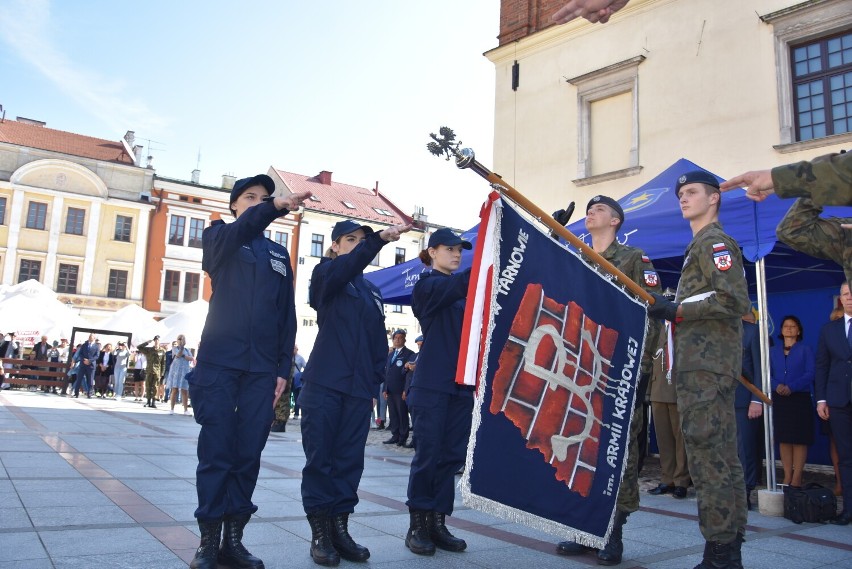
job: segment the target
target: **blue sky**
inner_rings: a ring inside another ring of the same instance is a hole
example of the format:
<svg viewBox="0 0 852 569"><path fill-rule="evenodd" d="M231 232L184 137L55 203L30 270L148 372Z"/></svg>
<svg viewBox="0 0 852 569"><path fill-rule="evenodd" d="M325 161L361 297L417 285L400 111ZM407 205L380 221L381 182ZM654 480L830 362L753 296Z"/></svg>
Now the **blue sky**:
<svg viewBox="0 0 852 569"><path fill-rule="evenodd" d="M143 3L104 1L0 0L0 102L9 118L20 116L46 121L49 127L113 140L134 129L138 141L148 139L158 175L188 180L201 152L201 183L219 185L224 172L241 177L265 171L270 166L311 176L323 169L333 171L335 180L370 188L378 181L380 190L409 214L415 205L425 206L430 221L463 228L473 225L489 187L477 176L427 154L428 133L450 125L486 166L491 166L493 135L494 67L481 53L496 47L499 30L499 0L365 0L197 1L153 0Z"/></svg>

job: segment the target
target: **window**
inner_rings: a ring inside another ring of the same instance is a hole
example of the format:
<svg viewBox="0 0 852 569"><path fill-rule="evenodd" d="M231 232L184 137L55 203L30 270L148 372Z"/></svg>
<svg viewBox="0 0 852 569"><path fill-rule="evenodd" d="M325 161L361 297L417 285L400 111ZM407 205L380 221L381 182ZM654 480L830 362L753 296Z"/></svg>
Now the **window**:
<svg viewBox="0 0 852 569"><path fill-rule="evenodd" d="M387 210L380 208L373 207L374 211L381 215L393 217L393 213Z"/></svg>
<svg viewBox="0 0 852 569"><path fill-rule="evenodd" d="M348 201L342 201L343 204L346 208L351 209L356 209L356 206L350 202Z"/></svg>
<svg viewBox="0 0 852 569"><path fill-rule="evenodd" d="M29 205L26 224L26 228L44 230L45 228L47 205L48 204L36 202L30 202Z"/></svg>
<svg viewBox="0 0 852 569"><path fill-rule="evenodd" d="M321 202L321 200L318 196L314 195L312 195L308 198L312 201L319 202Z"/></svg>
<svg viewBox="0 0 852 569"><path fill-rule="evenodd" d="M312 234L311 247L311 256L318 257L322 257L324 250L324 236L319 234Z"/></svg>
<svg viewBox="0 0 852 569"><path fill-rule="evenodd" d="M31 279L40 280L41 261L26 259L21 259L18 283Z"/></svg>
<svg viewBox="0 0 852 569"><path fill-rule="evenodd" d="M791 47L791 59L794 95L795 119L797 140L802 141L849 132L852 128L852 32L816 40L809 43Z"/></svg>
<svg viewBox="0 0 852 569"><path fill-rule="evenodd" d="M267 230L269 229L263 231L264 237L267 239L271 239L271 230Z"/></svg>
<svg viewBox="0 0 852 569"><path fill-rule="evenodd" d="M200 275L196 273L185 273L184 290L184 295L183 302L187 303L196 301L199 297Z"/></svg>
<svg viewBox="0 0 852 569"><path fill-rule="evenodd" d="M4 225L5 223L5 215L7 202L7 198L5 197L0 197L0 225Z"/></svg>
<svg viewBox="0 0 852 569"><path fill-rule="evenodd" d="M56 292L60 293L77 294L78 270L78 265L60 264Z"/></svg>
<svg viewBox="0 0 852 569"><path fill-rule="evenodd" d="M370 265L373 266L379 266L379 258L380 254L378 252L377 255L371 260Z"/></svg>
<svg viewBox="0 0 852 569"><path fill-rule="evenodd" d="M180 275L179 271L166 270L165 273L163 296L163 301L178 301L179 297Z"/></svg>
<svg viewBox="0 0 852 569"><path fill-rule="evenodd" d="M762 21L772 26L775 44L777 92L779 119L779 143L773 147L778 151L784 153L820 148L826 145L852 141L852 47L852 14L846 2L801 2L759 17Z"/></svg>
<svg viewBox="0 0 852 569"><path fill-rule="evenodd" d="M395 250L395 259L394 264L396 265L401 264L405 262L405 249L397 247Z"/></svg>
<svg viewBox="0 0 852 569"><path fill-rule="evenodd" d="M397 313L402 313L403 311L402 305L392 305L392 312Z"/></svg>
<svg viewBox="0 0 852 569"><path fill-rule="evenodd" d="M202 248L202 236L205 225L205 220L193 218L190 221L189 235L187 244L189 247Z"/></svg>
<svg viewBox="0 0 852 569"><path fill-rule="evenodd" d="M171 216L168 243L174 245L183 245L186 218L183 216L176 216Z"/></svg>
<svg viewBox="0 0 852 569"><path fill-rule="evenodd" d="M109 275L107 297L112 298L126 298L126 288L128 277L128 271L111 269Z"/></svg>
<svg viewBox="0 0 852 569"><path fill-rule="evenodd" d="M641 170L639 163L638 84L638 67L646 58L638 56L567 80L577 88L578 114L578 154L577 177L574 183L581 186L638 174ZM607 120L600 120L605 115Z"/></svg>
<svg viewBox="0 0 852 569"><path fill-rule="evenodd" d="M275 237L275 242L284 247L287 248L288 244L288 233L284 232L276 232Z"/></svg>
<svg viewBox="0 0 852 569"><path fill-rule="evenodd" d="M85 211L84 209L69 207L68 210L66 220L65 233L76 235L83 235L84 222L85 218Z"/></svg>
<svg viewBox="0 0 852 569"><path fill-rule="evenodd" d="M132 218L128 216L118 215L116 217L116 222L114 238L117 241L130 242L131 240ZM115 298L125 298L125 296L123 295ZM120 272L124 272L126 278L126 271L118 271Z"/></svg>

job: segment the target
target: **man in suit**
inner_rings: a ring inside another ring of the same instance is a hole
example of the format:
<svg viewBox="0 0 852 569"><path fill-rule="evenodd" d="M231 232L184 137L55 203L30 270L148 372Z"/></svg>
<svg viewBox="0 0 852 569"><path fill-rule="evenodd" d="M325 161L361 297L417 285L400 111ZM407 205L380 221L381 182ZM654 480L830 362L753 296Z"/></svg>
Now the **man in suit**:
<svg viewBox="0 0 852 569"><path fill-rule="evenodd" d="M21 355L21 350L20 343L16 339L16 335L13 331L8 334L9 339L0 343L0 360L7 359L20 359ZM13 369L13 364L9 363L3 363L3 369ZM10 384L3 380L2 385L2 389L10 389ZM5 378L5 370L3 374Z"/></svg>
<svg viewBox="0 0 852 569"><path fill-rule="evenodd" d="M406 334L405 330L396 330L392 337L393 350L389 352L385 370L384 392L383 396L388 402L390 421L392 436L383 444L396 444L402 447L406 444L409 432L409 417L407 404L403 398L407 371L405 366L414 352L405 346Z"/></svg>
<svg viewBox="0 0 852 569"><path fill-rule="evenodd" d="M822 329L817 348L815 382L815 393L817 401L817 413L823 420L828 420L837 445L841 483L844 497L842 513L832 522L841 525L846 525L852 522L852 485L852 294L848 280L840 286L840 298L844 313L843 317L828 323Z"/></svg>
<svg viewBox="0 0 852 569"><path fill-rule="evenodd" d="M750 497L757 483L756 434L756 428L755 421L761 417L763 412L763 404L758 397L750 392L741 382L736 388L734 404L737 427L737 448L745 479L747 508L751 511L752 505ZM751 309L743 316L743 347L742 376L749 382L761 388L762 377L760 371L759 329L755 322L755 316Z"/></svg>
<svg viewBox="0 0 852 569"><path fill-rule="evenodd" d="M38 361L48 361L48 354L51 349L51 346L48 342L47 336L41 336L41 341L35 344L33 348L34 359ZM42 386L41 391L46 393L50 391L50 388L46 386ZM34 368L38 370L43 368Z"/></svg>
<svg viewBox="0 0 852 569"><path fill-rule="evenodd" d="M77 379L74 385L74 398L79 397L80 388L82 384L85 391L87 398L91 398L91 392L93 388L93 383L95 366L101 347L96 341L94 333L90 333L86 342L80 345L74 356L74 361L79 363L77 374Z"/></svg>

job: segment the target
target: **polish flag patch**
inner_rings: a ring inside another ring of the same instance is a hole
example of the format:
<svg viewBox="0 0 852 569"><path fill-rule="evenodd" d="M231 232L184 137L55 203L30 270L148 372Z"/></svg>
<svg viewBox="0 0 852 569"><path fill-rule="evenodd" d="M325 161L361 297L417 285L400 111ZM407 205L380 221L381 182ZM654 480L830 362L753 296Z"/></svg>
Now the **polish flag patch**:
<svg viewBox="0 0 852 569"><path fill-rule="evenodd" d="M717 269L721 271L726 271L730 269L732 265L732 261L730 253L727 247L724 243L718 243L713 245L713 260Z"/></svg>

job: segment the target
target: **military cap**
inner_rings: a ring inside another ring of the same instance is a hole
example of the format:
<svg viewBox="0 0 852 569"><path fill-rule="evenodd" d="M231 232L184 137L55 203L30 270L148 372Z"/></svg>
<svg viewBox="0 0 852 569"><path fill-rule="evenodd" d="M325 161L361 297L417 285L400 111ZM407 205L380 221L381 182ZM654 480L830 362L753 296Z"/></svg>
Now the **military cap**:
<svg viewBox="0 0 852 569"><path fill-rule="evenodd" d="M695 183L705 184L714 188L718 194L719 190L719 182L714 175L704 170L693 170L685 173L678 178L675 190L675 196L678 197L680 189L685 185Z"/></svg>
<svg viewBox="0 0 852 569"><path fill-rule="evenodd" d="M442 228L435 231L430 237L428 243L428 247L433 248L439 245L452 246L461 245L463 249L469 250L472 249L472 244L468 241L464 240L447 228Z"/></svg>
<svg viewBox="0 0 852 569"><path fill-rule="evenodd" d="M359 229L362 229L366 235L372 234L375 231L369 226L360 224L350 219L350 220L341 221L335 224L331 235L332 241L337 241L341 236L353 233Z"/></svg>
<svg viewBox="0 0 852 569"><path fill-rule="evenodd" d="M586 210L587 212L593 205L602 204L609 206L616 212L617 216L620 220L624 221L624 212L620 204L615 200L607 196L600 195L596 195L588 202Z"/></svg>
<svg viewBox="0 0 852 569"><path fill-rule="evenodd" d="M230 199L229 204L234 203L244 191L251 187L258 185L263 187L270 196L275 190L275 186L274 182L270 176L264 174L260 174L255 176L241 179L235 182L230 194ZM234 213L233 209L230 210Z"/></svg>

